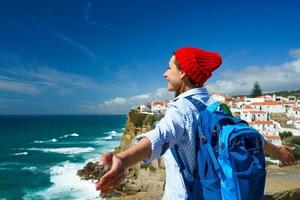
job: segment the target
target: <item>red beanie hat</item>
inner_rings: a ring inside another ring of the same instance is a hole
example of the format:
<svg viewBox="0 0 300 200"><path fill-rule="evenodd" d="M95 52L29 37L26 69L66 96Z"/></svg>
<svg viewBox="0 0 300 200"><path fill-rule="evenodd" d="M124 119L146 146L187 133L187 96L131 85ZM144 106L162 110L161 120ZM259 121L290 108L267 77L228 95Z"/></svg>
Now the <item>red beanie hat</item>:
<svg viewBox="0 0 300 200"><path fill-rule="evenodd" d="M190 47L186 47L178 49L174 53L174 54L179 65L182 70L187 74L190 79L202 86L205 82L212 74L213 71L219 67L222 63L222 59L220 55L218 53L212 52L207 51L202 49Z"/></svg>

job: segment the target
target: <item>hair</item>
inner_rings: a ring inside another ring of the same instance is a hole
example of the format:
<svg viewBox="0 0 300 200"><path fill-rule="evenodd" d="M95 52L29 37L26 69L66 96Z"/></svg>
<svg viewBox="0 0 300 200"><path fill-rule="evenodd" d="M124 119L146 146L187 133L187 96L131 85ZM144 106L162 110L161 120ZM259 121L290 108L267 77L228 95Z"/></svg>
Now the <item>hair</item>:
<svg viewBox="0 0 300 200"><path fill-rule="evenodd" d="M200 87L200 85L191 79L187 76L186 75L184 81L183 79L183 84L187 85L188 85L193 88L194 88ZM183 91L184 89L183 85L182 85L180 89L179 87L179 90L175 92L175 97L176 97L185 91ZM177 68L177 69L182 71L182 69L176 59L176 56L174 62Z"/></svg>

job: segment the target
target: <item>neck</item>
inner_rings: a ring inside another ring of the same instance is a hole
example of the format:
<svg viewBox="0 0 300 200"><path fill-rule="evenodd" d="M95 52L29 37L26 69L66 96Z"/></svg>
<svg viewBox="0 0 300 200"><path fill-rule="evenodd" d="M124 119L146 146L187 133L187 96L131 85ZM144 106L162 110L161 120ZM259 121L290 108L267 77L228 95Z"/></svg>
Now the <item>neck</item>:
<svg viewBox="0 0 300 200"><path fill-rule="evenodd" d="M185 92L192 89L197 88L198 87L195 87L187 85L183 85L179 90L175 92L175 97L176 97Z"/></svg>

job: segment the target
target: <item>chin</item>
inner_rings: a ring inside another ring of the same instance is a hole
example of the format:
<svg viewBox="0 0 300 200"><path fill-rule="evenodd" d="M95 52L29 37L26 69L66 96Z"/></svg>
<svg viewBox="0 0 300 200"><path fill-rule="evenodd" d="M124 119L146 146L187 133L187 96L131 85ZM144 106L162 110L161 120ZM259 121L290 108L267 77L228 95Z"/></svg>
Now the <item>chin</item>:
<svg viewBox="0 0 300 200"><path fill-rule="evenodd" d="M167 90L170 92L174 92L175 91L174 88L168 87L167 86Z"/></svg>

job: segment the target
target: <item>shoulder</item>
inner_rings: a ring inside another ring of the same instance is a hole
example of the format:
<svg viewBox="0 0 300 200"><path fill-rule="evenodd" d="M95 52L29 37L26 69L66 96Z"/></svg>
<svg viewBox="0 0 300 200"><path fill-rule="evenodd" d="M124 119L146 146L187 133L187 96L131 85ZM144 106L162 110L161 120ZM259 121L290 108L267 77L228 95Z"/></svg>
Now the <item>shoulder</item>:
<svg viewBox="0 0 300 200"><path fill-rule="evenodd" d="M169 109L171 110L175 110L180 113L180 114L184 116L189 115L194 111L196 111L197 110L195 106L188 100L185 98L179 98L175 100L176 101L171 102Z"/></svg>

